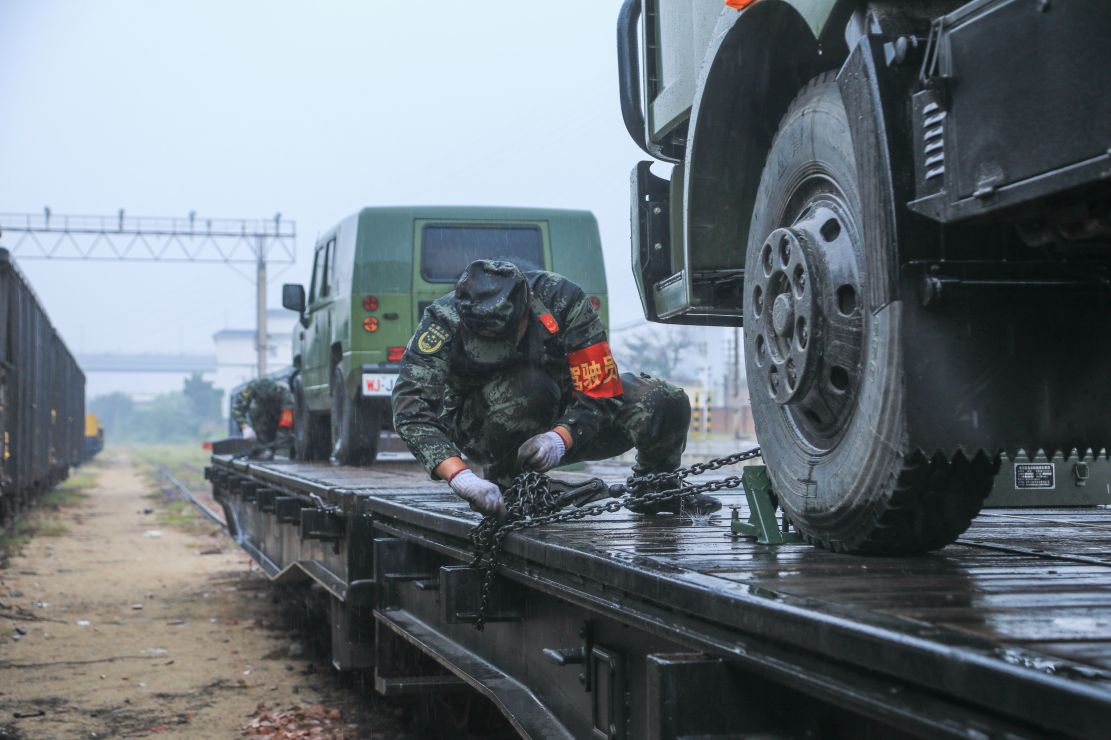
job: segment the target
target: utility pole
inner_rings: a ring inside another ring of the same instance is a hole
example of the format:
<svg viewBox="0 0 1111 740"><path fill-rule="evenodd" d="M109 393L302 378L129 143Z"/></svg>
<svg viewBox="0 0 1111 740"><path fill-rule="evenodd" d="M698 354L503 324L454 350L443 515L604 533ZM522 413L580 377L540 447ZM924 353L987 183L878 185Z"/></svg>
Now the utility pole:
<svg viewBox="0 0 1111 740"><path fill-rule="evenodd" d="M265 241L260 235L257 239L257 265L256 282L257 304L257 373L260 378L266 375L268 347L266 318L267 306L266 292L267 278L267 268L265 248Z"/></svg>
<svg viewBox="0 0 1111 740"><path fill-rule="evenodd" d="M126 216L124 209L110 216L59 215L44 207L42 214L0 214L0 234L7 238L6 246L13 256L23 260L32 259L82 261L125 261L223 263L250 281L238 266L253 265L255 269L257 320L257 371L260 377L267 372L268 338L266 327L268 263L291 265L295 262L296 227L294 221L282 221L280 212L271 219L205 219L200 229L194 212L186 218L155 218Z"/></svg>

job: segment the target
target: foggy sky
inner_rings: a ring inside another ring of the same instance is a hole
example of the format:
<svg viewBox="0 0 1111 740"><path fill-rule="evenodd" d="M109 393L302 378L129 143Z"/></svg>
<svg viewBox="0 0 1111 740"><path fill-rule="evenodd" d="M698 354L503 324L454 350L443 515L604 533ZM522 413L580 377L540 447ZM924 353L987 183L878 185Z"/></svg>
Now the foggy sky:
<svg viewBox="0 0 1111 740"><path fill-rule="evenodd" d="M543 206L591 209L602 228L613 325L642 318L628 262L628 173L643 155L628 138L621 120L617 95L615 23L619 0L424 2L64 2L0 0L0 211L111 214L124 207L129 215L271 218L277 211L298 224L298 264L269 285L270 306L279 305L281 281L307 281L314 236L361 206L426 203ZM224 327L254 326L254 284L222 265L22 261L21 265L64 338L75 352L212 352L211 334Z"/></svg>

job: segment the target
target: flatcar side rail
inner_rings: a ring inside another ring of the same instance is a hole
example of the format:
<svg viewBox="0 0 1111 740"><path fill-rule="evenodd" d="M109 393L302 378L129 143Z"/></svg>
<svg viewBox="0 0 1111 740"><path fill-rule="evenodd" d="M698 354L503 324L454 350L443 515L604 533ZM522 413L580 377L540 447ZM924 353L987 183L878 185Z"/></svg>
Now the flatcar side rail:
<svg viewBox="0 0 1111 740"><path fill-rule="evenodd" d="M580 537L565 541L559 534L576 528L563 526L542 533L525 532L506 539L507 567L519 578L560 586L560 596L571 599L616 590L626 598L592 599L594 609L607 602L616 616L635 614L642 605L665 604L673 623L664 629L685 631L706 649L720 651L724 647L699 638L710 622L734 635L761 637L957 696L969 702L1035 721L1038 704L1049 701L1061 711L1084 717L1100 716L1111 722L1111 671L1041 654L1018 645L1005 645L938 625L891 616L882 610L872 610L745 585L671 563L656 564L647 558L614 557L614 553L586 545ZM462 549L474 522L449 511L440 517L415 501L393 498L370 500L370 509L400 535L407 529L395 522L412 521L433 531L408 530L425 541L452 537ZM790 549L837 559L860 559L816 552L801 544ZM1111 568L1107 568L1105 585L1111 586Z"/></svg>
<svg viewBox="0 0 1111 740"><path fill-rule="evenodd" d="M1100 557L1111 540L1111 515L1105 511L1034 511L1015 518L996 512L977 521L960 542L935 555L911 558L847 557L799 545L770 547L728 537L728 516L699 527L667 518L641 518L622 512L587 521L516 532L506 539L491 622L479 633L470 623L478 583L470 535L479 519L441 484L432 483L412 465L364 469L276 461L265 463L213 458L218 500L236 508L253 555L270 559L277 573L290 568L294 559L340 586L328 589L339 601L411 617L527 686L564 722L576 701L569 686L595 681L601 664L623 685L659 692L699 654L705 657L704 676L726 669L714 685L737 686L731 665L849 711L922 734L959 735L987 729L1025 735L1048 732L1097 737L1111 720L1111 615L1111 564ZM257 490L330 506L344 522L333 539L304 525L279 527L259 512ZM540 648L577 654L576 641L583 645L585 670L569 673L545 664ZM627 716L620 721L645 732L665 720ZM723 501L743 506L743 495L729 494ZM571 722L567 728L576 735L591 728Z"/></svg>

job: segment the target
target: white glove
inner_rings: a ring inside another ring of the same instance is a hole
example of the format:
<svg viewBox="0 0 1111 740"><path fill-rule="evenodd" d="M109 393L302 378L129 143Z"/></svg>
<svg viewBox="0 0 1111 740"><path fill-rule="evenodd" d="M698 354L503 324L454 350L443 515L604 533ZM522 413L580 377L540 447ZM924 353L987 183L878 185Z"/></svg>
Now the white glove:
<svg viewBox="0 0 1111 740"><path fill-rule="evenodd" d="M458 496L468 502L473 510L488 515L504 516L505 509L500 490L497 485L478 476L468 469L464 469L452 478L449 485Z"/></svg>
<svg viewBox="0 0 1111 740"><path fill-rule="evenodd" d="M254 429L249 425L243 425L241 428L242 436L245 440L253 442L257 440L257 435Z"/></svg>
<svg viewBox="0 0 1111 740"><path fill-rule="evenodd" d="M566 453L565 443L562 438L557 432L549 431L532 437L525 441L518 449L518 462L523 469L539 472L546 472L557 466Z"/></svg>

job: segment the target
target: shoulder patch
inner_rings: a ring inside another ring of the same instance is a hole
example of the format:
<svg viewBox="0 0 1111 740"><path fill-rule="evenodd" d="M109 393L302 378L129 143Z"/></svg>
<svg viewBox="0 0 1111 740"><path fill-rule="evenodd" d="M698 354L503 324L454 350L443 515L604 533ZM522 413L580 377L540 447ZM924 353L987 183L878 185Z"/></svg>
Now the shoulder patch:
<svg viewBox="0 0 1111 740"><path fill-rule="evenodd" d="M433 323L428 325L428 327L417 336L415 344L417 351L423 354L434 354L440 350L444 345L445 341L449 338L449 334L447 330L441 326Z"/></svg>

